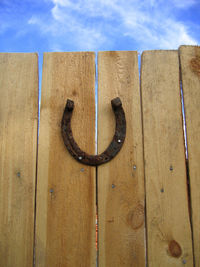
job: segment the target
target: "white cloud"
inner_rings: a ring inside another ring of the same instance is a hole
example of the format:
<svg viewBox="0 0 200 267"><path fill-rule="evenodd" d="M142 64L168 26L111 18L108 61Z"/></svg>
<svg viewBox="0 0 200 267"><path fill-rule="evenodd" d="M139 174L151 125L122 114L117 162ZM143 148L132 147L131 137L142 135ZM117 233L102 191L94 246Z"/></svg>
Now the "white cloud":
<svg viewBox="0 0 200 267"><path fill-rule="evenodd" d="M104 42L106 38L97 28L93 27L88 27L77 20L72 16L66 12L64 12L55 6L52 10L52 14L54 19L54 21L50 23L44 23L44 21L37 17L32 17L28 22L29 24L36 25L39 27L42 33L47 33L52 35L51 45L51 49L58 51L67 50L63 47L66 47L67 43L71 43L74 47L74 48L81 49L81 47L84 47L84 50L96 50L97 44L100 45ZM68 40L70 36L70 41Z"/></svg>
<svg viewBox="0 0 200 267"><path fill-rule="evenodd" d="M28 20L28 24L38 24L39 20L37 17L34 16L32 17Z"/></svg>
<svg viewBox="0 0 200 267"><path fill-rule="evenodd" d="M51 11L52 17L50 21L47 21L34 17L29 20L29 24L35 24L39 26L43 32L47 32L55 36L64 37L53 40L52 46L56 47L61 47L65 48L66 43L70 41L77 49L92 50L97 50L102 48L111 47L115 49L115 44L119 38L129 38L136 45L138 50L147 49L175 49L182 44L196 44L197 42L189 33L187 25L175 19L176 15L175 10L181 8L185 8L190 6L196 4L196 0L171 0L167 1L163 0L127 0L123 3L119 0L50 0L54 5Z"/></svg>
<svg viewBox="0 0 200 267"><path fill-rule="evenodd" d="M179 22L172 19L169 19L165 17L156 16L153 18L143 16L145 17L139 20L132 20L127 17L124 18L124 23L126 30L125 35L129 36L133 38L137 38L137 40L141 42L141 50L146 49L176 49L182 44L194 45L197 44L197 41L189 35L187 27L183 24ZM145 21L145 23L141 23L141 20Z"/></svg>
<svg viewBox="0 0 200 267"><path fill-rule="evenodd" d="M187 8L193 5L197 4L197 0L172 0L172 3L178 8Z"/></svg>

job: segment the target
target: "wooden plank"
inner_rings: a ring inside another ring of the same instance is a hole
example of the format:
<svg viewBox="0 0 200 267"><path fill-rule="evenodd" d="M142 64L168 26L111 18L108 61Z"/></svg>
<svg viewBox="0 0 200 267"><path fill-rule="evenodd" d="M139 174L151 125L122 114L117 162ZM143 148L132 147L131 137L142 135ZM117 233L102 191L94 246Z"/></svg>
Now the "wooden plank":
<svg viewBox="0 0 200 267"><path fill-rule="evenodd" d="M200 105L199 107L200 101L200 47L194 46L181 46L179 50L180 54L181 69L184 98L187 133L188 158L189 166L189 173L191 194L192 212L193 238L194 242L194 246L195 266L200 266L200 258L199 254L200 248L200 192L200 151Z"/></svg>
<svg viewBox="0 0 200 267"><path fill-rule="evenodd" d="M80 266L95 266L96 262L95 237L96 201L96 184L95 167L91 167L81 164L74 160L65 147L61 134L61 121L67 98L74 100L75 104L75 108L72 119L72 128L75 139L82 149L94 155L95 151L95 57L94 53L44 53L42 88L41 115L38 160L37 214L36 221L36 266L48 267L65 266L75 267Z"/></svg>
<svg viewBox="0 0 200 267"><path fill-rule="evenodd" d="M174 266L193 266L193 260L191 230L189 217L185 157L184 139L183 132L180 94L179 73L179 66L178 51L147 51L142 54L141 77L141 82L143 113L144 146L146 193L148 242L148 264L150 267L159 266L165 267Z"/></svg>
<svg viewBox="0 0 200 267"><path fill-rule="evenodd" d="M33 260L34 224L35 188L36 168L37 133L38 107L38 59L37 54L31 53L0 53L0 148L0 240L0 267L23 267L32 266Z"/></svg>
<svg viewBox="0 0 200 267"><path fill-rule="evenodd" d="M110 101L117 96L121 98L126 115L127 127L127 132L125 142L119 154L110 162L104 165L98 166L98 200L99 222L99 267L127 266L145 266L145 257L144 202L144 174L143 157L142 134L140 99L139 80L137 56L137 52L131 51L124 51L122 52L100 52L98 57L99 85L98 106L99 104L98 115L98 152L101 153L107 146L112 138L115 128L115 123Z"/></svg>

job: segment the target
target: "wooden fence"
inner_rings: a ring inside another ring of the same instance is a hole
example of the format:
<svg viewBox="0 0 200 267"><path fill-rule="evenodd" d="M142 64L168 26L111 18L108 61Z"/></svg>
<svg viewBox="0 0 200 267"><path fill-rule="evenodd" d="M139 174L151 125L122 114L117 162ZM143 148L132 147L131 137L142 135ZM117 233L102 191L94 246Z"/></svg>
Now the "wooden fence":
<svg viewBox="0 0 200 267"><path fill-rule="evenodd" d="M31 266L44 267L96 267L109 267L132 266L139 267L200 266L200 47L190 46L181 46L178 51L144 51L141 57L141 74L139 80L138 61L138 53L134 51L98 52L98 153L102 152L108 145L114 132L115 122L111 107L110 100L117 96L121 98L126 115L127 127L126 139L121 151L113 160L96 168L81 164L74 160L66 149L62 139L60 125L65 104L67 98L73 99L76 104L72 120L72 128L75 139L82 149L91 154L95 154L95 56L94 52L64 53L45 53L43 63L41 110L38 136L38 54L32 54L0 53L0 267L27 267ZM183 99L187 139L187 154L184 140ZM98 252L96 248L96 214L98 214ZM181 92L183 88L183 98Z"/></svg>

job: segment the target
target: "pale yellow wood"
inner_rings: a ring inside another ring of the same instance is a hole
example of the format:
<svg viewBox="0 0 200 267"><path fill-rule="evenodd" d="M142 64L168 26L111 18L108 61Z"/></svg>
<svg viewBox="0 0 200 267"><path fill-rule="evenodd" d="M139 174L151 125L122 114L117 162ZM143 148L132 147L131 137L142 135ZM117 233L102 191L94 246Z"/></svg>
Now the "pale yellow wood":
<svg viewBox="0 0 200 267"><path fill-rule="evenodd" d="M32 266L33 260L34 226L35 183L36 173L37 126L38 100L38 59L37 54L32 53L28 54L22 53L0 53L0 267L23 267Z"/></svg>
<svg viewBox="0 0 200 267"><path fill-rule="evenodd" d="M183 131L181 106L179 76L179 66L178 51L147 51L142 54L141 71L141 81L143 116L144 148L145 164L146 196L147 211L148 249L148 267L160 266L165 267L174 266L193 266L193 260L191 230L189 217L186 173L184 140Z"/></svg>
<svg viewBox="0 0 200 267"><path fill-rule="evenodd" d="M179 50L180 54L181 72L184 97L185 110L187 134L188 157L189 165L189 174L191 194L192 212L193 237L194 241L194 246L195 266L198 267L200 266L200 47L194 46L181 46Z"/></svg>
<svg viewBox="0 0 200 267"><path fill-rule="evenodd" d="M36 225L36 266L47 267L67 266L72 267L82 266L83 267L96 266L95 233L96 205L96 193L95 167L91 167L81 164L74 160L65 147L61 134L61 121L67 98L74 100L75 104L72 120L72 128L75 139L82 149L91 154L95 154L95 57L94 53L83 52L79 53L44 53L42 88L41 113L38 164L37 208Z"/></svg>
<svg viewBox="0 0 200 267"><path fill-rule="evenodd" d="M98 201L99 223L99 267L112 267L131 266L140 267L145 266L145 261L144 198L144 174L143 157L142 134L139 81L137 52L131 51L124 51L122 52L100 52L98 56L98 78L99 82L98 105L98 152L101 153L107 146L111 140L115 130L115 121L110 101L116 97L120 97L122 101L126 116L127 126L127 130L125 142L120 152L113 160L106 164L98 167Z"/></svg>

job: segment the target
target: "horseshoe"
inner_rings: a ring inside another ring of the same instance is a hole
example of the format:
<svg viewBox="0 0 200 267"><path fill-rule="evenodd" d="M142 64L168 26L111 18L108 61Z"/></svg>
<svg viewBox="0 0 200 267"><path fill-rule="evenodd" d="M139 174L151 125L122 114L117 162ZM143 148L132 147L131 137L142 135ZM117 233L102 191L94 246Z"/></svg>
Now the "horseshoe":
<svg viewBox="0 0 200 267"><path fill-rule="evenodd" d="M64 111L61 124L61 130L64 143L67 149L72 156L79 162L88 165L95 166L103 164L108 162L116 156L122 147L125 139L126 133L126 123L125 114L122 105L122 103L119 97L118 97L111 100L112 108L115 116L116 122L115 133L111 142L107 148L103 153L96 155L90 155L80 149L80 148L74 139L71 127L71 120L74 107L74 101L67 99L66 105Z"/></svg>

